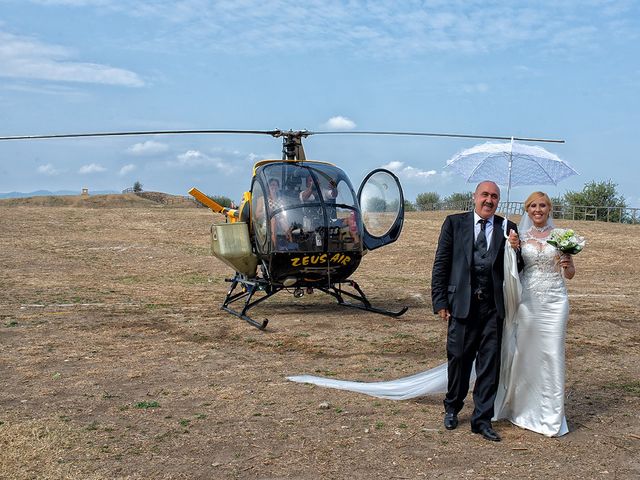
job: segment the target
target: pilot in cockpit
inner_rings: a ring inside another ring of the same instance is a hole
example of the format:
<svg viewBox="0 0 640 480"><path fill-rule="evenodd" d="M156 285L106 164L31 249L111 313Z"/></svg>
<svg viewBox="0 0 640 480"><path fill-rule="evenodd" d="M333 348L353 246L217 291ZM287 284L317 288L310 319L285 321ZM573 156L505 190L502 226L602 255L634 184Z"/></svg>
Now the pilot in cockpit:
<svg viewBox="0 0 640 480"><path fill-rule="evenodd" d="M306 189L300 192L299 197L301 202L309 202L316 201L316 190L314 187L313 177L309 174L306 178ZM324 200L333 200L337 197L338 193L337 185L334 179L330 179L326 187L321 189L322 191L322 195Z"/></svg>

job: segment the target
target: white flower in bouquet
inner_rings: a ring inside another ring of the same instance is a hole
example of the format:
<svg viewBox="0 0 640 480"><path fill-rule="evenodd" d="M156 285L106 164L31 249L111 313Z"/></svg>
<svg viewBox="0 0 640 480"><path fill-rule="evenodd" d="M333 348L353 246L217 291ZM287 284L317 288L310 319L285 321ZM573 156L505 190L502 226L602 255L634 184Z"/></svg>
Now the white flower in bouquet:
<svg viewBox="0 0 640 480"><path fill-rule="evenodd" d="M574 255L580 252L584 247L586 242L584 238L576 234L574 230L570 229L561 229L557 228L552 230L547 241L547 242L555 247L564 254L569 254Z"/></svg>

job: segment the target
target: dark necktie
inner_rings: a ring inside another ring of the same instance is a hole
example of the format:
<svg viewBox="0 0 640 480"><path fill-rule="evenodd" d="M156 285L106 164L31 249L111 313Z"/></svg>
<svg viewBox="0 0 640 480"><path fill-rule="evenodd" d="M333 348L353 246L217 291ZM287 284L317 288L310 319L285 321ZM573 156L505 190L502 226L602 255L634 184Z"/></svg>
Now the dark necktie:
<svg viewBox="0 0 640 480"><path fill-rule="evenodd" d="M481 218L478 222L480 225L480 231L478 234L476 241L476 246L481 253L485 253L487 250L487 245L486 232L485 234L487 220Z"/></svg>

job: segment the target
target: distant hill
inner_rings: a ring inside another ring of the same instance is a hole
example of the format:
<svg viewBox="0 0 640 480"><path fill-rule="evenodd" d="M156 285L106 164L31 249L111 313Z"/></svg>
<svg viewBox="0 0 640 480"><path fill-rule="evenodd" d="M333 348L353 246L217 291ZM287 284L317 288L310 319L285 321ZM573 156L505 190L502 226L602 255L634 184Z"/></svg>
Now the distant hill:
<svg viewBox="0 0 640 480"><path fill-rule="evenodd" d="M28 197L17 197L0 199L0 207L26 206L49 207L62 207L109 208L134 207L150 207L196 208L201 205L189 197L172 195L160 192L141 192L137 194L131 193L119 194L121 193L105 194L79 195L75 193L71 195L35 195Z"/></svg>
<svg viewBox="0 0 640 480"><path fill-rule="evenodd" d="M60 196L77 195L81 192L76 191L64 190L55 191L41 190L30 192L6 192L4 193L0 192L0 199L5 198L25 198L39 196ZM120 193L121 192L106 190L101 191L94 191L90 192L90 195L99 195Z"/></svg>

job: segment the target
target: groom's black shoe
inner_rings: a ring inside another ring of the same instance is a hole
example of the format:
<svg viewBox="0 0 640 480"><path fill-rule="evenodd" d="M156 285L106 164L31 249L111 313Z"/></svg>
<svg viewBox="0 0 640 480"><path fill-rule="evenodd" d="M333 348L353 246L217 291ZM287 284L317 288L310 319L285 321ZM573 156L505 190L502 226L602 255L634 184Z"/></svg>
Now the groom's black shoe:
<svg viewBox="0 0 640 480"><path fill-rule="evenodd" d="M497 442L501 441L501 437L495 432L491 426L487 426L483 425L478 427L472 427L471 430L474 433L480 434L486 439L492 441Z"/></svg>
<svg viewBox="0 0 640 480"><path fill-rule="evenodd" d="M447 430L451 430L455 429L458 425L458 419L456 413L450 412L446 412L444 418L444 425Z"/></svg>

